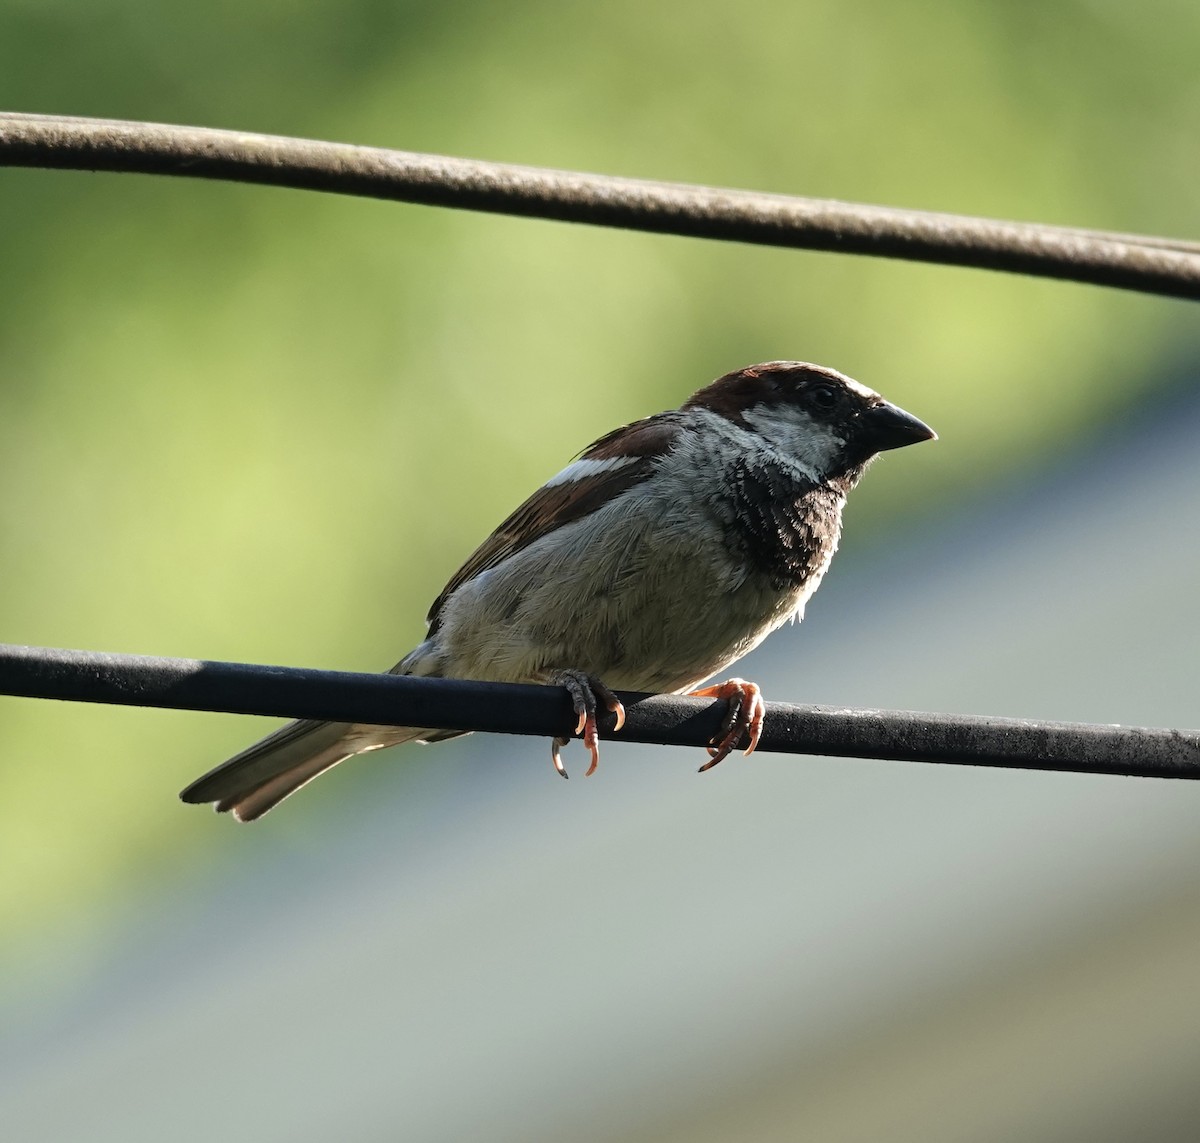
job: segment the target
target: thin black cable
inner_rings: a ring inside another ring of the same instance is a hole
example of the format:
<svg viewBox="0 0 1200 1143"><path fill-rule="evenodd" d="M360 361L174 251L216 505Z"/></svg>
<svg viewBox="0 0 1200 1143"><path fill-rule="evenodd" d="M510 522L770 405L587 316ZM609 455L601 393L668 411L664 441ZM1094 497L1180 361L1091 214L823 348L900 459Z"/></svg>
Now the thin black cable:
<svg viewBox="0 0 1200 1143"><path fill-rule="evenodd" d="M551 736L570 733L576 720L563 688L377 675L0 645L0 694L98 703ZM864 710L770 703L759 751L813 754L1168 778L1200 778L1200 732L882 710ZM725 702L683 697L621 694L628 713L624 729L615 735L609 713L601 721L602 738L701 747L719 730Z"/></svg>
<svg viewBox="0 0 1200 1143"><path fill-rule="evenodd" d="M158 174L249 182L661 233L960 265L1090 283L1189 299L1200 299L1200 244L1179 240L983 219L955 215L509 165L439 156L231 131L136 122L0 113L0 165Z"/></svg>

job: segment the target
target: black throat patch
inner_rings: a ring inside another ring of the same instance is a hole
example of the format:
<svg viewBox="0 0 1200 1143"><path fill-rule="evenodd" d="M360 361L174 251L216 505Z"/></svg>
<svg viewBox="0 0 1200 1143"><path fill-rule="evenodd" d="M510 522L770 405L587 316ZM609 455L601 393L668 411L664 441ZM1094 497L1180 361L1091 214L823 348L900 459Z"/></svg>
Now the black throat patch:
<svg viewBox="0 0 1200 1143"><path fill-rule="evenodd" d="M824 567L838 542L846 489L842 480L822 485L796 476L777 466L754 464L740 458L732 465L731 475L737 512L733 528L735 542L755 569L768 576L773 587L783 590L799 588Z"/></svg>

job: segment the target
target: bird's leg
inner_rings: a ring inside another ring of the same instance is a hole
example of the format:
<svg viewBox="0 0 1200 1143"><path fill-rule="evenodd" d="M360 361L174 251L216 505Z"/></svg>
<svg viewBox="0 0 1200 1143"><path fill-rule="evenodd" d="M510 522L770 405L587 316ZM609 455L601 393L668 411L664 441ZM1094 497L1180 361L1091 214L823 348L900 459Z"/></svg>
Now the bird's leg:
<svg viewBox="0 0 1200 1143"><path fill-rule="evenodd" d="M743 752L747 756L754 751L760 739L765 715L765 704L759 687L755 684L739 678L734 678L722 683L690 692L694 696L724 699L728 701L728 711L720 729L707 746L711 760L699 768L699 773L711 769L732 751L744 734L748 734L749 744Z"/></svg>
<svg viewBox="0 0 1200 1143"><path fill-rule="evenodd" d="M555 669L546 673L545 678L548 683L565 687L571 696L575 712L580 717L574 733L583 735L583 742L590 755L590 764L585 776L590 776L597 769L599 754L596 715L600 704L616 716L615 729L620 730L625 720L624 707L613 692L597 678L576 670ZM564 778L568 777L560 755L560 748L569 742L567 737L558 737L552 740L552 759L557 772Z"/></svg>

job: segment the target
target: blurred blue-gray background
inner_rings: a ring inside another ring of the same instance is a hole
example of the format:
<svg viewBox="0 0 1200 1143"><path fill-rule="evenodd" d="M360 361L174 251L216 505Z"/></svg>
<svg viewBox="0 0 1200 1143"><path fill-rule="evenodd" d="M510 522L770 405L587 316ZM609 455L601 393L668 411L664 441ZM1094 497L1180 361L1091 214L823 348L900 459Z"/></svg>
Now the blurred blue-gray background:
<svg viewBox="0 0 1200 1143"><path fill-rule="evenodd" d="M1181 1140L1200 1134L1200 789L1153 781L766 756L728 762L701 779L687 751L611 746L594 780L558 782L541 741L481 737L358 760L251 829L176 802L178 788L272 724L227 716L100 708L0 699L0 1130L20 1140L946 1140ZM930 422L942 440L882 459L853 498L844 548L802 627L780 632L744 668L774 699L1195 727L1200 529L1200 322L1190 304L971 271L646 236L293 192L142 177L0 170L0 638L8 642L354 669L386 668L420 637L425 607L470 548L529 491L603 430L676 403L715 374L752 361L794 356L840 367ZM605 5L325 2L197 9L108 0L82 7L0 0L0 107L229 127L519 162L1177 236L1197 234L1200 9L1189 3L799 3Z"/></svg>

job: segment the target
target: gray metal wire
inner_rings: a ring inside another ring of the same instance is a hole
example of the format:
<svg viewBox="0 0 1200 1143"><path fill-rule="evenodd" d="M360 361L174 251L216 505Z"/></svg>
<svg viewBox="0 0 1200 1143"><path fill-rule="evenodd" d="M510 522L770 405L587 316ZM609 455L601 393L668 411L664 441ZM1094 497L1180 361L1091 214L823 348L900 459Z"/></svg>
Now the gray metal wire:
<svg viewBox="0 0 1200 1143"><path fill-rule="evenodd" d="M0 165L143 173L249 182L677 235L960 265L1090 283L1182 298L1200 299L1200 244L1181 240L1004 221L789 196L544 169L258 134L151 123L0 113Z"/></svg>

